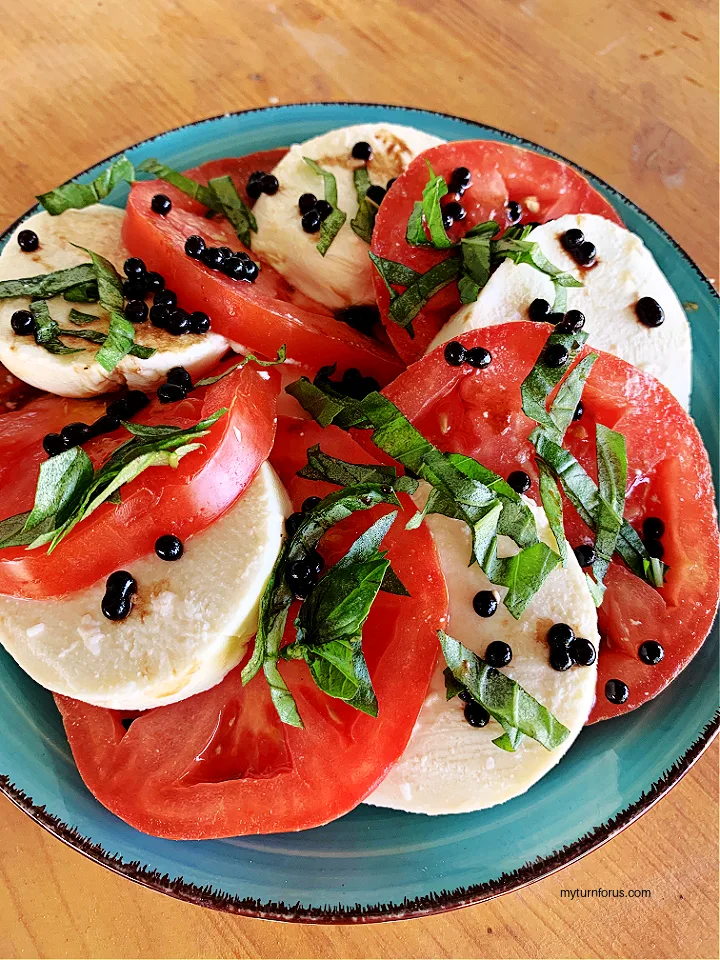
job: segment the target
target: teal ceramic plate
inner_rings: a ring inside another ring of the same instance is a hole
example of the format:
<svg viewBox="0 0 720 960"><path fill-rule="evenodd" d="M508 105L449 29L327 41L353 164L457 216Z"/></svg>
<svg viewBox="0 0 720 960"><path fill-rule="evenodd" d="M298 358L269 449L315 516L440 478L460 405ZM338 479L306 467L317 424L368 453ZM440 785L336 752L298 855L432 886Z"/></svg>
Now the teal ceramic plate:
<svg viewBox="0 0 720 960"><path fill-rule="evenodd" d="M498 808L467 815L428 817L362 807L328 826L298 834L216 841L174 842L144 836L111 815L86 790L76 770L51 695L24 675L8 655L0 654L0 788L27 813L61 839L103 865L149 887L206 906L265 918L327 922L358 922L418 916L471 904L515 889L552 872L599 846L643 813L684 774L708 744L718 727L718 625L694 660L664 694L634 713L585 729L566 758L530 792ZM380 120L412 125L447 139L494 139L548 151L492 128L450 116L406 108L358 104L302 104L225 115L167 132L126 151L135 162L153 154L179 170L213 159L289 144L343 125ZM613 202L627 226L643 238L681 299L698 305L689 315L694 347L693 412L711 455L717 485L718 338L716 293L691 260L655 222L609 186L587 173L593 184ZM89 181L106 161L79 177Z"/></svg>

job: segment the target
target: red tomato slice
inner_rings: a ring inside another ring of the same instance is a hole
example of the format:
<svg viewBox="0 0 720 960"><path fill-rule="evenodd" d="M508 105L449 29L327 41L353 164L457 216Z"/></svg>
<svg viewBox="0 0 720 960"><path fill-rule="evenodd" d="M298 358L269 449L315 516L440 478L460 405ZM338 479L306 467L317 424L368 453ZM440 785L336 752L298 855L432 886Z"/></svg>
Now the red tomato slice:
<svg viewBox="0 0 720 960"><path fill-rule="evenodd" d="M122 505L104 504L81 522L49 556L43 547L30 551L23 547L0 550L0 594L33 599L58 598L84 588L153 551L156 538L170 531L183 539L208 527L240 497L270 453L275 433L275 404L281 378L275 369L265 371L249 365L212 386L196 389L182 402L163 406L156 400L133 419L143 423L190 426L224 407L229 410L202 439L203 447L185 456L176 468L150 468L122 489ZM47 458L42 449L42 436L74 421L91 422L105 412L104 403L47 396L4 418L0 438L0 482L3 492L3 516L12 516L32 508L40 463ZM130 437L124 429L88 442L83 447L96 465Z"/></svg>
<svg viewBox="0 0 720 960"><path fill-rule="evenodd" d="M398 179L381 205L372 238L372 250L377 256L401 262L422 273L447 257L447 252L408 245L405 239L406 227L415 201L420 200L428 178L427 161L449 184L454 168L465 166L472 172L472 183L463 195L447 195L449 200L460 199L467 216L451 228L448 234L453 241L459 240L472 225L494 219L504 228L507 224L507 203L512 200L522 205L522 222L545 222L568 213L593 213L621 223L614 209L581 174L564 162L513 145L490 141L462 141L448 143L429 149L415 159ZM414 340L389 317L390 296L377 271L374 276L375 292L383 323L398 354L409 364L421 357L444 324L461 306L456 282L434 296L413 321Z"/></svg>
<svg viewBox="0 0 720 960"><path fill-rule="evenodd" d="M665 521L664 559L670 566L665 585L659 592L629 572L619 557L614 559L606 579L607 591L598 613L601 638L597 698L589 723L630 711L660 693L694 656L709 632L718 605L720 548L710 465L702 440L690 416L658 381L614 356L600 353L583 393L584 415L568 429L565 444L592 477L596 479L595 424L600 422L626 436L629 467L625 518L640 532L644 518L655 515ZM466 347L482 345L492 352L492 364L483 371L447 365L441 348L409 368L384 391L427 438L443 450L468 454L503 476L520 467L533 477L532 495L539 501L533 448L526 439L535 425L521 410L520 385L540 353L550 328L530 322L485 328L459 338ZM565 526L570 546L592 541L592 534L569 503L565 502ZM638 649L645 640L656 640L664 649L664 658L656 667L645 664L638 658ZM629 699L622 705L611 704L605 697L605 682L610 679L623 680L629 687Z"/></svg>
<svg viewBox="0 0 720 960"><path fill-rule="evenodd" d="M376 720L318 691L304 662L282 663L282 672L296 700L306 728L301 730L280 724L261 675L243 689L238 666L215 688L176 704L151 710L136 718L126 733L120 712L93 707L60 696L56 697L77 766L85 783L102 804L136 828L159 837L198 839L299 830L321 825L350 811L372 791L404 750L421 706L439 654L435 630L444 621L448 598L432 540L427 530L405 531L405 523L414 508L408 499L384 542L394 568L413 596L407 599L380 593L363 630L363 647L379 703L379 714ZM282 418L272 462L290 491L296 509L308 494L322 495L336 488L296 478L295 473L306 461L306 448L319 441L325 451L355 462L374 461L345 434L333 428L323 430L313 423ZM384 506L352 517L326 536L319 547L329 564L345 553L353 539L386 511Z"/></svg>
<svg viewBox="0 0 720 960"><path fill-rule="evenodd" d="M402 369L402 365L389 347L360 333L336 319L329 310L297 292L269 265L263 264L256 283L238 282L209 269L184 253L184 243L189 235L201 235L209 244L245 250L227 220L217 217L206 219L205 208L166 183L161 189L172 199L173 207L167 216L161 217L151 211L150 202L158 190L158 181L146 181L132 186L123 227L123 239L130 252L142 258L149 267L162 273L168 286L178 294L179 301L187 310L202 310L210 314L213 329L243 348L266 357L275 356L280 346L286 344L289 357L317 371L321 366L337 363L341 372L353 366L385 385ZM205 183L209 177L227 174L234 178L238 189L244 193L248 170L262 168L264 157L278 152L273 151L244 158L214 161L188 172L190 176Z"/></svg>
<svg viewBox="0 0 720 960"><path fill-rule="evenodd" d="M42 395L40 391L12 375L4 366L0 364L0 415L20 409L32 400Z"/></svg>

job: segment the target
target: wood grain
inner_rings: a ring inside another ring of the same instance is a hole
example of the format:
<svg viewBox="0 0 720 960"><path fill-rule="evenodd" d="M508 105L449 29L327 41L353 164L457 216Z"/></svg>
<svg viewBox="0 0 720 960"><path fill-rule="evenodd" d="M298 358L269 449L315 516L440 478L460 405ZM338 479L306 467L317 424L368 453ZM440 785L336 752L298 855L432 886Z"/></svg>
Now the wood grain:
<svg viewBox="0 0 720 960"><path fill-rule="evenodd" d="M31 203L34 195L131 142L197 118L279 102L350 100L398 103L455 113L521 134L566 155L616 186L659 221L711 277L717 268L717 10L714 0L599 0L585 4L572 0L286 0L202 0L0 0L4 42L0 70L0 222L9 223ZM718 747L716 743L676 789L638 823L600 850L562 872L515 894L452 915L362 928L323 928L273 924L204 911L144 890L99 868L48 835L5 800L0 800L0 957L674 957L718 957L717 789ZM651 900L560 900L560 888L650 888Z"/></svg>

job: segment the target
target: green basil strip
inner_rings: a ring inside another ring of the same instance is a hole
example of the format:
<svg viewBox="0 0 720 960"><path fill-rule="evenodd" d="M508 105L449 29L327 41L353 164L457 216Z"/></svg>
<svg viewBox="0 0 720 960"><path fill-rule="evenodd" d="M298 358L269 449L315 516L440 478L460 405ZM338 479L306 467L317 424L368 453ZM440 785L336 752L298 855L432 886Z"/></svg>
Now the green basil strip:
<svg viewBox="0 0 720 960"><path fill-rule="evenodd" d="M20 297L29 297L37 299L48 299L59 294L65 293L82 284L95 282L95 273L91 264L83 264L78 266L50 273L27 278L0 281L0 299L4 299Z"/></svg>
<svg viewBox="0 0 720 960"><path fill-rule="evenodd" d="M549 751L558 747L570 736L570 731L515 681L496 669L489 666L470 650L439 629L438 635L445 660L453 675L487 711L495 719L502 723L506 731L510 727L535 740Z"/></svg>
<svg viewBox="0 0 720 960"><path fill-rule="evenodd" d="M477 300L481 289L479 284L466 275L462 275L458 282L458 289L460 300L463 305L471 304Z"/></svg>
<svg viewBox="0 0 720 960"><path fill-rule="evenodd" d="M110 322L107 336L103 344L97 353L95 359L108 373L112 372L120 361L133 350L135 330L133 326L126 318L123 313L113 310L110 314Z"/></svg>
<svg viewBox="0 0 720 960"><path fill-rule="evenodd" d="M470 238L463 238L460 245L462 260L462 269L464 276L470 279L477 286L478 291L483 289L489 280L491 271L491 241L488 237L479 236Z"/></svg>
<svg viewBox="0 0 720 960"><path fill-rule="evenodd" d="M500 230L498 223L493 220L488 220L477 224L470 228L465 234L463 239L482 238L493 239ZM509 230L504 234L507 238Z"/></svg>
<svg viewBox="0 0 720 960"><path fill-rule="evenodd" d="M337 182L334 174L321 168L314 160L304 157L305 162L317 175L322 177L324 186L324 198L333 208L332 213L322 222L320 230L320 239L316 246L321 255L325 256L333 241L344 224L347 218L346 214L338 208Z"/></svg>
<svg viewBox="0 0 720 960"><path fill-rule="evenodd" d="M312 383L305 376L285 387L286 392L295 398L303 407L321 426L325 427L332 423L341 428L347 430L353 427L368 428L372 426L363 412L359 401L352 400L338 392L329 378L336 367L322 368Z"/></svg>
<svg viewBox="0 0 720 960"><path fill-rule="evenodd" d="M523 739L524 734L501 718L497 718L499 722L505 731L503 735L492 740L493 744L507 752L515 752Z"/></svg>
<svg viewBox="0 0 720 960"><path fill-rule="evenodd" d="M247 248L251 248L251 232L257 232L257 222L252 212L243 201L236 188L231 177L227 175L209 180L208 186L219 203L225 215L233 227L238 237Z"/></svg>
<svg viewBox="0 0 720 960"><path fill-rule="evenodd" d="M53 355L62 356L83 352L83 348L71 348L66 346L60 341L58 336L60 328L50 314L48 305L45 300L36 300L30 303L30 310L35 321L34 339L37 344Z"/></svg>
<svg viewBox="0 0 720 960"><path fill-rule="evenodd" d="M181 173L161 163L155 158L148 158L137 166L137 171L151 174L157 178L165 181L208 208L218 213L225 213L219 200L209 188L195 181Z"/></svg>
<svg viewBox="0 0 720 960"><path fill-rule="evenodd" d="M539 356L530 372L522 383L521 387L522 407L525 414L551 432L557 435L557 426L552 416L547 410L546 403L550 394L560 382L580 348L587 339L587 333L566 334L553 331L549 336ZM567 364L560 367L550 366L546 361L547 349L555 345L561 345L567 349L569 356Z"/></svg>
<svg viewBox="0 0 720 960"><path fill-rule="evenodd" d="M599 584L603 582L614 553L623 518L626 494L627 474L627 459L625 438L620 434L598 423L596 427L596 447L597 453L599 498L595 516L595 545L596 559L593 565L593 575Z"/></svg>
<svg viewBox="0 0 720 960"><path fill-rule="evenodd" d="M554 313L565 313L567 310L567 292L565 287L553 281L554 291L554 298L551 310Z"/></svg>
<svg viewBox="0 0 720 960"><path fill-rule="evenodd" d="M70 322L76 325L81 326L95 322L101 318L97 315L84 313L73 308L70 310L69 317Z"/></svg>
<svg viewBox="0 0 720 960"><path fill-rule="evenodd" d="M424 224L423 205L422 201L416 201L408 221L406 229L406 241L409 245L418 246L426 246L430 245L430 241L427 236Z"/></svg>
<svg viewBox="0 0 720 960"><path fill-rule="evenodd" d="M80 496L90 486L94 473L92 462L82 447L75 447L41 462L33 508L26 520L24 530L29 531L33 530L46 521L53 520L63 523L71 513Z"/></svg>
<svg viewBox="0 0 720 960"><path fill-rule="evenodd" d="M460 261L454 256L439 263L413 281L402 294L393 299L389 310L389 314L394 323L411 333L410 328L412 321L427 304L433 296L457 278L460 270Z"/></svg>
<svg viewBox="0 0 720 960"><path fill-rule="evenodd" d="M350 225L354 233L361 239L369 244L371 240L377 211L373 205L367 201L366 195L371 183L368 172L365 166L355 169L353 176L357 198L358 208L355 218L351 220Z"/></svg>
<svg viewBox="0 0 720 960"><path fill-rule="evenodd" d="M307 450L307 464L297 472L298 477L320 482L326 482L341 486L351 486L361 483L394 484L398 480L396 468L390 465L372 464L354 464L326 454L320 449L320 445L316 444ZM417 488L418 483L404 477Z"/></svg>
<svg viewBox="0 0 720 960"><path fill-rule="evenodd" d="M391 301L399 295L390 284L395 284L407 287L419 280L422 274L398 262L379 257L369 251L369 256L377 271L383 280L390 294Z"/></svg>
<svg viewBox="0 0 720 960"><path fill-rule="evenodd" d="M109 335L97 330L79 330L58 328L58 334L59 336L85 340L101 346L106 343ZM149 359L157 353L157 348L150 348L134 343L130 350L128 351L129 355L142 359ZM90 317L84 322L88 323L92 320L97 320L97 317Z"/></svg>
<svg viewBox="0 0 720 960"><path fill-rule="evenodd" d="M496 260L509 259L518 265L523 264L529 265L550 277L556 286L567 287L583 287L582 283L570 274L553 265L542 251L538 243L521 239L508 239L507 232L504 236L493 243L493 255Z"/></svg>
<svg viewBox="0 0 720 960"><path fill-rule="evenodd" d="M282 345L278 351L276 359L268 361L262 360L251 354L246 355L243 359L218 375L201 379L195 383L195 387L205 387L210 386L222 380L236 371L242 369L249 363L253 363L261 367L270 367L284 363L286 358L286 346Z"/></svg>
<svg viewBox="0 0 720 960"><path fill-rule="evenodd" d="M548 520L549 525L557 543L563 566L567 566L569 548L564 530L562 500L556 479L553 473L544 461L538 457L536 461L539 475L539 490L542 506Z"/></svg>
<svg viewBox="0 0 720 960"><path fill-rule="evenodd" d="M95 204L106 198L121 183L132 183L135 178L134 166L127 157L123 156L114 161L89 184L69 182L47 193L37 196L37 199L47 212L54 216L62 213L67 210L84 208Z"/></svg>
<svg viewBox="0 0 720 960"><path fill-rule="evenodd" d="M94 279L84 283L80 283L69 288L63 293L63 297L67 302L86 303L97 303L99 296L97 283Z"/></svg>
<svg viewBox="0 0 720 960"><path fill-rule="evenodd" d="M448 249L453 245L446 232L443 222L442 209L440 201L449 191L444 177L435 174L430 163L425 160L428 169L429 179L423 191L422 204L422 211L432 245L438 249Z"/></svg>
<svg viewBox="0 0 720 960"><path fill-rule="evenodd" d="M122 311L124 303L122 280L120 276L112 263L104 257L87 248L72 244L82 250L90 256L98 289L99 301L102 307L109 312L113 310Z"/></svg>
<svg viewBox="0 0 720 960"><path fill-rule="evenodd" d="M599 355L593 353L588 355L575 365L562 383L552 404L549 414L549 420L553 426L545 425L544 429L548 436L557 443L562 443L565 434L572 421L583 391L584 385Z"/></svg>

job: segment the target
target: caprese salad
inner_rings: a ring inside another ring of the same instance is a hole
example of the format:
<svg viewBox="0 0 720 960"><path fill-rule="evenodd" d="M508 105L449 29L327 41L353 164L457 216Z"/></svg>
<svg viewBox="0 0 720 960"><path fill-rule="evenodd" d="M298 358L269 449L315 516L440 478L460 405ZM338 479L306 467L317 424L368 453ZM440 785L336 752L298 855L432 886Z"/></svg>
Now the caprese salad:
<svg viewBox="0 0 720 960"><path fill-rule="evenodd" d="M98 801L135 828L160 837L197 839L308 829L341 816L362 802L430 815L487 808L521 794L558 763L584 726L636 709L664 689L696 653L709 632L718 605L720 548L709 459L689 413L691 340L683 307L647 249L585 178L563 162L514 146L483 140L447 143L418 130L385 123L331 130L302 144L177 170L150 156L137 165L120 156L91 183L71 182L38 197L43 210L23 221L0 254L0 360L7 372L0 426L0 643L31 677L54 693L79 773ZM122 182L131 186L124 210L103 203Z"/></svg>

